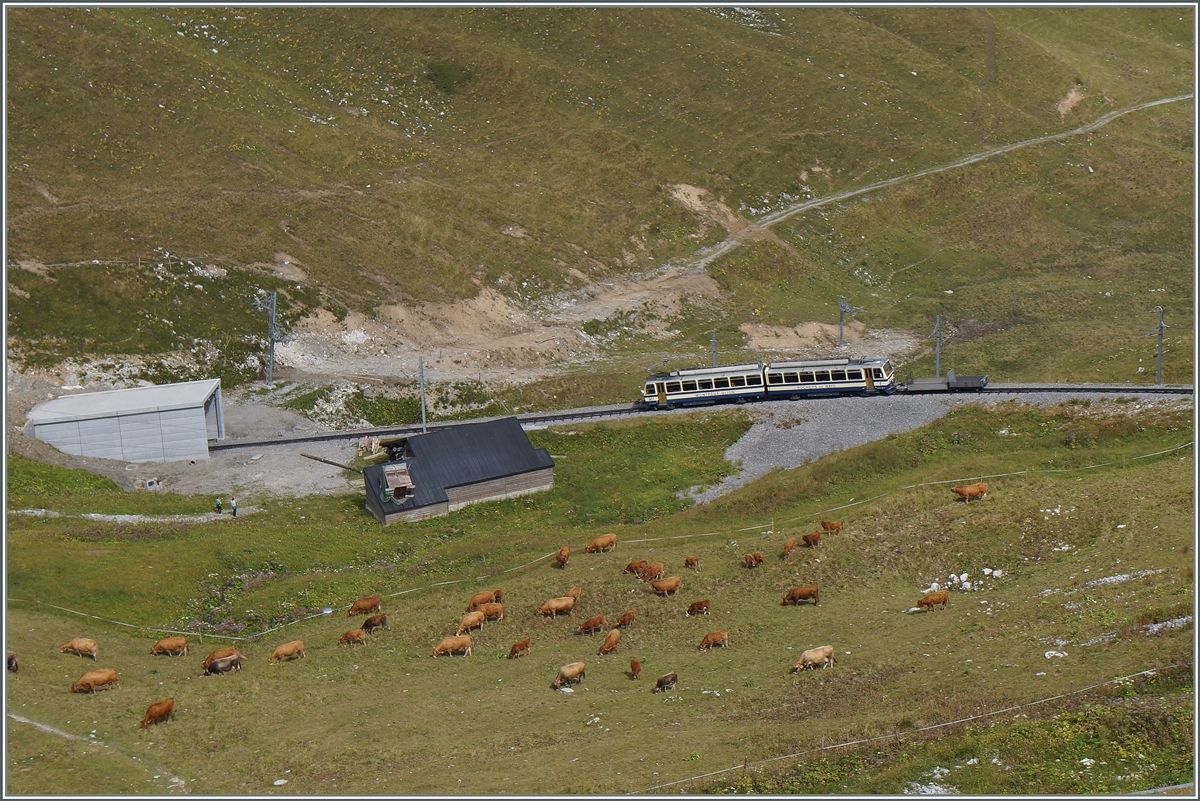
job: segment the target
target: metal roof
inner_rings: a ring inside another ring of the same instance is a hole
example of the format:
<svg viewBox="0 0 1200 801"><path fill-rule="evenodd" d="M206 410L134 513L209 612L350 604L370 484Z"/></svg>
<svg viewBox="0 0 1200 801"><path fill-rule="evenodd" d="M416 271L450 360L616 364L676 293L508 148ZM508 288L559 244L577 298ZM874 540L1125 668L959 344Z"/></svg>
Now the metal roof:
<svg viewBox="0 0 1200 801"><path fill-rule="evenodd" d="M478 423L457 426L407 437L407 450L412 455L405 459L414 489L412 495L399 504L383 500L380 494L382 475L389 465L376 465L364 468L364 478L368 491L379 497L384 512L389 514L406 509L425 506L448 501L446 489L553 467L553 460L545 449L533 447L516 416Z"/></svg>
<svg viewBox="0 0 1200 801"><path fill-rule="evenodd" d="M220 379L209 379L195 381L108 391L65 395L38 405L25 414L28 418L36 423L58 422L69 420L78 420L203 406L211 395L220 389Z"/></svg>

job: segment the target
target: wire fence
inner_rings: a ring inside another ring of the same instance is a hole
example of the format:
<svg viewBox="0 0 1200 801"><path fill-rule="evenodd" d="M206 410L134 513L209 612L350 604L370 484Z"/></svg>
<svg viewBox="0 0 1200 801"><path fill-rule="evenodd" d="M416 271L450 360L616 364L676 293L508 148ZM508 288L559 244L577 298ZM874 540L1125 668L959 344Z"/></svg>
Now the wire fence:
<svg viewBox="0 0 1200 801"><path fill-rule="evenodd" d="M785 520L726 530L624 540L628 544L720 536L752 531L774 532L777 525L784 526L815 517L819 519L828 514L879 500L895 493L931 486L961 483L970 481L1044 473L1061 473L1124 465L1128 461L1134 461L1173 453L1192 446L1194 441L1190 440L1171 448L1124 459L1120 462L1107 462L1072 468L1033 468L1006 473L984 474L969 477L923 482L902 486L875 496ZM89 624L94 620L142 631L183 635L193 634L199 636L202 643L205 632L185 631L136 625L36 600L8 598L8 602L29 603L87 617ZM391 598L433 588L489 579L528 568L556 555L556 551L552 551L523 564L508 568L492 574L435 582L387 594L381 597ZM206 633L210 638L240 641L254 641L270 633L351 607L347 605L336 609L327 606L328 612L322 611L245 636ZM571 544L572 549L582 548L582 544Z"/></svg>
<svg viewBox="0 0 1200 801"><path fill-rule="evenodd" d="M1036 706L1094 690L1107 685L1128 681L1139 676L1153 675L1161 670L1187 666L1184 662L1161 667L1148 669L1124 676L1114 678L1085 687L1023 704L1019 704L979 714L909 730L906 735L935 730ZM898 738L899 734L893 733L817 747L790 754L748 762L682 779L653 786L642 790L642 794L669 787L721 775L736 770L764 766L774 762L791 759L840 748ZM1189 785L1176 785L1182 787ZM1156 792L1152 790L1144 792Z"/></svg>

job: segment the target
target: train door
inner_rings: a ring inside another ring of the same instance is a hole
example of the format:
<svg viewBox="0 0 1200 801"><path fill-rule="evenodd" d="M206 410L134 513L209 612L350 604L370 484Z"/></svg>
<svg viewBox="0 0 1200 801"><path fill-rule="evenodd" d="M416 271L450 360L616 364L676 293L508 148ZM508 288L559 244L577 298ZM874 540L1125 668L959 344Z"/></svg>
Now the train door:
<svg viewBox="0 0 1200 801"><path fill-rule="evenodd" d="M875 386L871 367L866 367L863 369L866 385L866 389L869 391L874 391Z"/></svg>
<svg viewBox="0 0 1200 801"><path fill-rule="evenodd" d="M658 403L661 408L667 408L667 399L664 382L657 382L656 385L657 389Z"/></svg>

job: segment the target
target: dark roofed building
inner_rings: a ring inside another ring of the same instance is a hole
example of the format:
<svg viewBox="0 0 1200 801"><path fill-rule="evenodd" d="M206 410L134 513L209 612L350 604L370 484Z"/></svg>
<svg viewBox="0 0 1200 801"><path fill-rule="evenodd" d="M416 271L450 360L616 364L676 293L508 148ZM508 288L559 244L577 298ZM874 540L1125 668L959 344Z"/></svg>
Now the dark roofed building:
<svg viewBox="0 0 1200 801"><path fill-rule="evenodd" d="M412 436L389 445L394 461L365 468L366 506L384 525L400 520L412 521L446 514L471 503L514 497L551 488L553 484L553 460L544 448L534 449L516 417L510 417L486 422L456 426Z"/></svg>

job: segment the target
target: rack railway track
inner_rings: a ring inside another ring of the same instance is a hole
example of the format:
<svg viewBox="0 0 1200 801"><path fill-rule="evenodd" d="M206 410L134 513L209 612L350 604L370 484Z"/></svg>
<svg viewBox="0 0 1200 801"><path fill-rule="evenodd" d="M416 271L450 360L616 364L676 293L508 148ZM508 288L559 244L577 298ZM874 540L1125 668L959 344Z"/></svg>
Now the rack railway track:
<svg viewBox="0 0 1200 801"><path fill-rule="evenodd" d="M1002 394L1051 393L1128 396L1144 396L1189 397L1193 395L1193 386L1059 384L990 384L979 392L949 393L924 392L911 394L995 395ZM274 439L208 443L209 451L214 452L253 448L261 448L340 440L357 440L363 437L388 437L412 435L422 433L421 424L407 424L335 431L289 437L282 436ZM645 410L636 404L620 404L609 406L541 413L515 414L522 425L528 427L540 427L557 424L691 411L705 406L671 410ZM437 430L495 419L491 417L426 424L426 430ZM905 396L903 385L896 394Z"/></svg>

